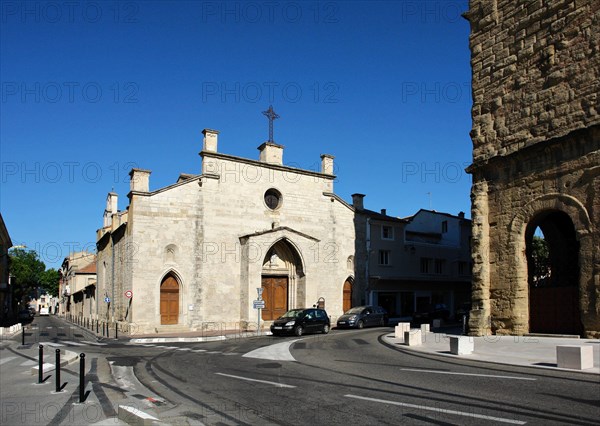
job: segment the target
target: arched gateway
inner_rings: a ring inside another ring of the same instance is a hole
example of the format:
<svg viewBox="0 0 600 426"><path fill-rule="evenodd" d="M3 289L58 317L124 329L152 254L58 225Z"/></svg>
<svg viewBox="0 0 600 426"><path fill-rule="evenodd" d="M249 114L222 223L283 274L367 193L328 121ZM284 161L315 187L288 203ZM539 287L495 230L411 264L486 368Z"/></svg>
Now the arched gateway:
<svg viewBox="0 0 600 426"><path fill-rule="evenodd" d="M275 243L268 251L263 262L261 285L263 291L261 296L265 302L265 306L262 310L262 319L266 321L274 320L283 314L291 307L295 307L295 302L298 296L298 292L303 290L299 287L300 279L303 275L302 263L299 255L297 251L289 241L282 239Z"/></svg>

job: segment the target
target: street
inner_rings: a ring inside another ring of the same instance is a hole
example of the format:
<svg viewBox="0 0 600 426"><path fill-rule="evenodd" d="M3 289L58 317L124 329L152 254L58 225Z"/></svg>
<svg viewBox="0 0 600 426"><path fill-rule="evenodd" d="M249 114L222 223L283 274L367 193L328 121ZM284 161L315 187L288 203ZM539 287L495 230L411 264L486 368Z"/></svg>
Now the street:
<svg viewBox="0 0 600 426"><path fill-rule="evenodd" d="M599 376L474 362L411 352L384 344L382 336L391 332L391 328L373 328L361 330L333 330L327 335L318 334L301 337L250 337L198 343L157 343L137 344L111 339L95 341L86 332L55 317L35 317L38 330L26 336L48 346L84 352L90 360L97 359L97 383L92 383L92 391L102 393L103 409L108 418L126 396L139 400L139 406L169 424L406 424L596 424L600 414Z"/></svg>

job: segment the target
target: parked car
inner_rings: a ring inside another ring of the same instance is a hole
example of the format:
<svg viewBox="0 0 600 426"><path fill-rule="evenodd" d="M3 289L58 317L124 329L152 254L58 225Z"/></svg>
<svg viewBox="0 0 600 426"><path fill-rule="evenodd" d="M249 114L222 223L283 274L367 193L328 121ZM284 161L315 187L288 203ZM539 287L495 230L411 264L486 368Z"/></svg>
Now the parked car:
<svg viewBox="0 0 600 426"><path fill-rule="evenodd" d="M366 326L383 326L387 325L389 320L387 312L381 306L372 306L368 305L366 306L359 306L351 308L338 318L337 323L337 328L354 327L361 329Z"/></svg>
<svg viewBox="0 0 600 426"><path fill-rule="evenodd" d="M449 320L450 312L445 304L432 304L425 310L415 312L412 319L416 322L427 322L434 319L438 319Z"/></svg>
<svg viewBox="0 0 600 426"><path fill-rule="evenodd" d="M307 333L321 332L327 334L330 330L330 320L325 310L314 308L296 309L290 310L274 321L270 328L273 335L290 334L295 334L297 337Z"/></svg>
<svg viewBox="0 0 600 426"><path fill-rule="evenodd" d="M40 310L39 315L42 316L48 316L49 314L49 308L47 307L41 307Z"/></svg>

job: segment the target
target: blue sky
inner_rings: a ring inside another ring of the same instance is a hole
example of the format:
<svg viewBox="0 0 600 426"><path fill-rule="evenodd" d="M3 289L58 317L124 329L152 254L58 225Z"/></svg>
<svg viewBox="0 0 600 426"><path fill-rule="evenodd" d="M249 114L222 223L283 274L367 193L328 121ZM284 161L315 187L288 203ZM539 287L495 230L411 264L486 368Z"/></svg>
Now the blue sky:
<svg viewBox="0 0 600 426"><path fill-rule="evenodd" d="M470 212L470 177L463 170L471 161L470 74L468 42L469 24L459 15L467 9L467 1L277 1L144 1L0 2L0 72L2 92L0 101L1 175L0 209L14 244L23 244L37 251L48 266L58 267L69 251L95 248L95 231L101 226L106 194L113 189L120 195L119 208L126 209L130 167L151 169L151 190L173 183L180 173L199 173L202 128L219 129L219 152L258 159L257 147L268 138L268 120L261 114L271 103L281 118L275 122L275 141L285 146L284 163L318 171L321 153L334 154L337 176L335 192L349 202L354 192L366 193L365 207L374 210L385 208L392 216L407 216L424 207L451 213Z"/></svg>

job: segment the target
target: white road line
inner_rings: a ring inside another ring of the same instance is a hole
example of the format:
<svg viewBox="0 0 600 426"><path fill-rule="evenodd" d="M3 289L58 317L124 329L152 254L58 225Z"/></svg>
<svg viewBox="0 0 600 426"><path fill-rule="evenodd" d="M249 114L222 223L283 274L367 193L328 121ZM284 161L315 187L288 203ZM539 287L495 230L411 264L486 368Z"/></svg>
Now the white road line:
<svg viewBox="0 0 600 426"><path fill-rule="evenodd" d="M492 378L496 378L518 380L535 381L538 379L532 378L519 377L513 376L491 375L486 374L466 373L453 372L443 371L430 370L418 369L404 368L400 368L400 370L405 371L410 371L422 373L431 373L438 374L455 375L470 376Z"/></svg>
<svg viewBox="0 0 600 426"><path fill-rule="evenodd" d="M68 345L79 346L85 346L85 343L76 342L70 341L68 341L60 340L64 343Z"/></svg>
<svg viewBox="0 0 600 426"><path fill-rule="evenodd" d="M221 376L233 378L241 380L255 382L273 385L273 386L285 388L294 388L297 386L283 384L281 383L255 379L244 377L226 374L224 373L214 373Z"/></svg>
<svg viewBox="0 0 600 426"><path fill-rule="evenodd" d="M225 353L222 355L228 356L239 355L239 353L235 352L228 352L230 353Z"/></svg>
<svg viewBox="0 0 600 426"><path fill-rule="evenodd" d="M107 343L95 342L87 341L83 341L81 342L89 345L100 346L104 346L108 345Z"/></svg>
<svg viewBox="0 0 600 426"><path fill-rule="evenodd" d="M394 405L421 410L434 412L442 414L449 414L474 418L495 421L505 423L522 425L527 423L524 421L515 420L472 413L460 411L418 405L380 399L364 397L355 395L347 394L345 397L362 400L387 404Z"/></svg>
<svg viewBox="0 0 600 426"><path fill-rule="evenodd" d="M66 345L59 343L51 342L47 342L46 345L56 347L62 347L66 346Z"/></svg>
<svg viewBox="0 0 600 426"><path fill-rule="evenodd" d="M192 349L190 348L179 348L176 350L181 351L189 351Z"/></svg>
<svg viewBox="0 0 600 426"><path fill-rule="evenodd" d="M155 347L158 345L152 344L142 344L139 346L148 347Z"/></svg>
<svg viewBox="0 0 600 426"><path fill-rule="evenodd" d="M287 361L295 361L295 359L292 355L290 351L290 346L296 342L302 339L296 339L294 340L286 341L279 343L270 345L256 349L243 355L243 357L255 358L262 359L270 360Z"/></svg>
<svg viewBox="0 0 600 426"><path fill-rule="evenodd" d="M219 354L223 352L221 351L211 351L207 352L207 354Z"/></svg>
<svg viewBox="0 0 600 426"><path fill-rule="evenodd" d="M39 362L37 361L32 360L28 360L20 364L20 366L28 366L39 365Z"/></svg>
<svg viewBox="0 0 600 426"><path fill-rule="evenodd" d="M192 350L192 352L197 352L195 353L203 352L207 352L207 350L203 349L195 349L197 350Z"/></svg>
<svg viewBox="0 0 600 426"><path fill-rule="evenodd" d="M16 357L4 357L6 358L1 358L0 361L0 365L1 365L14 359L16 359Z"/></svg>

